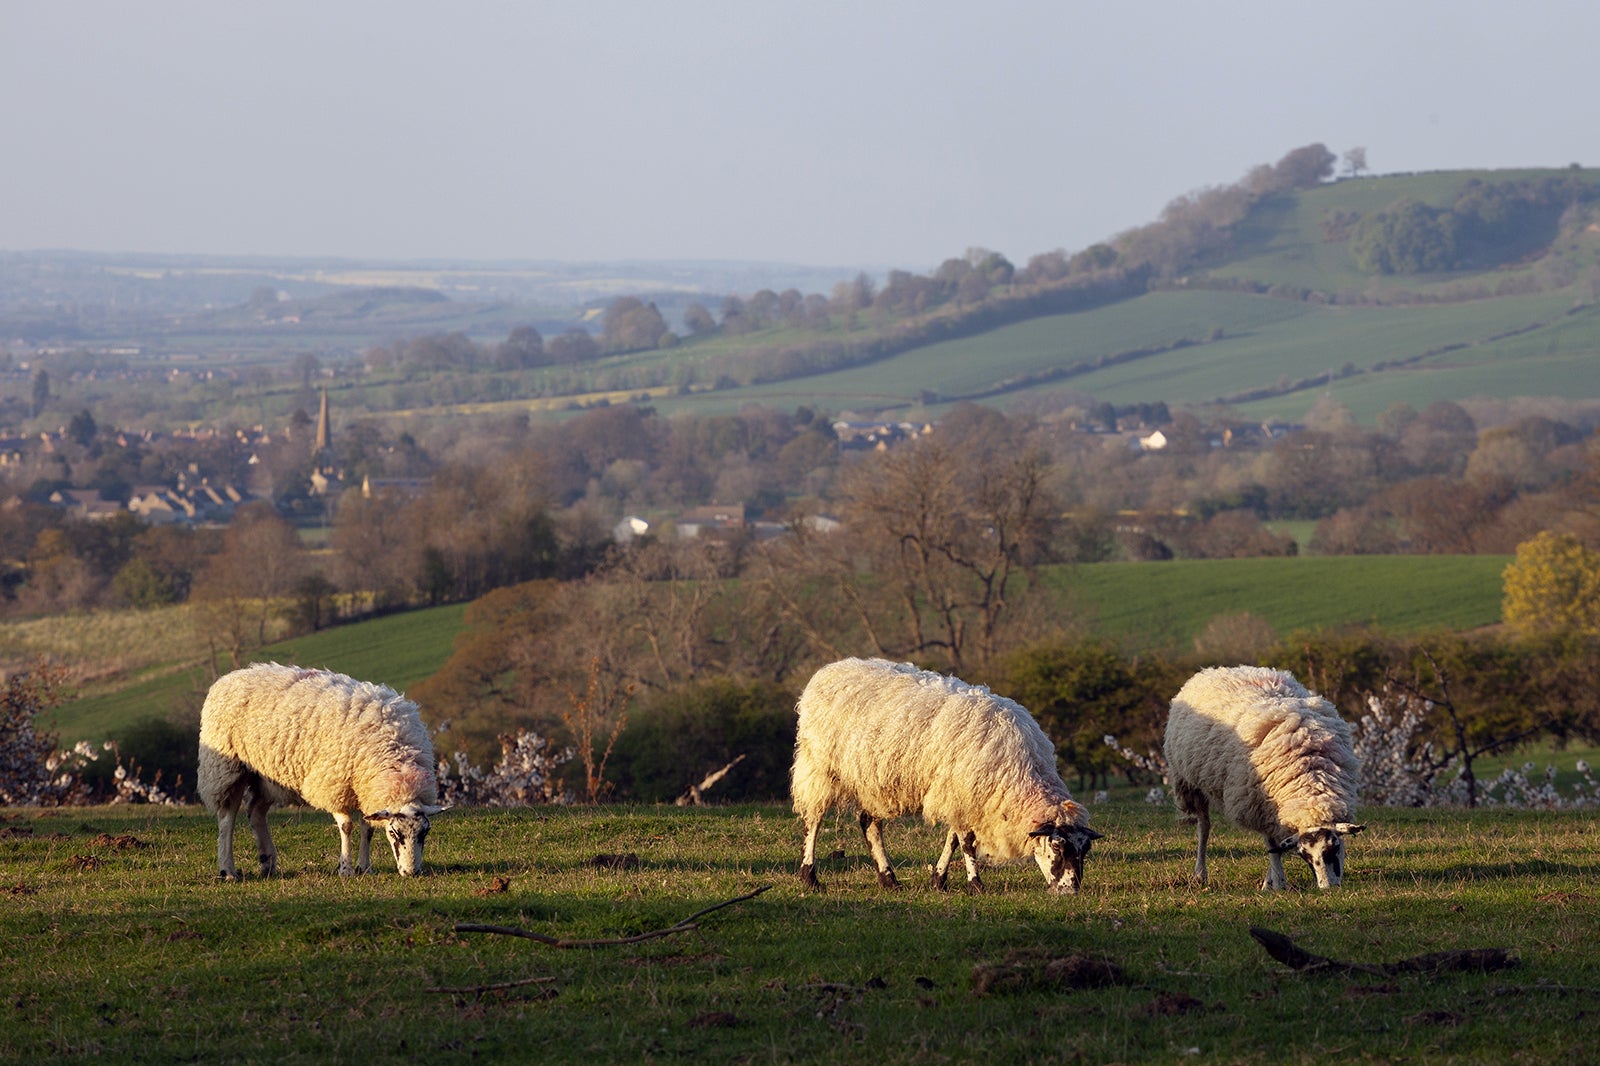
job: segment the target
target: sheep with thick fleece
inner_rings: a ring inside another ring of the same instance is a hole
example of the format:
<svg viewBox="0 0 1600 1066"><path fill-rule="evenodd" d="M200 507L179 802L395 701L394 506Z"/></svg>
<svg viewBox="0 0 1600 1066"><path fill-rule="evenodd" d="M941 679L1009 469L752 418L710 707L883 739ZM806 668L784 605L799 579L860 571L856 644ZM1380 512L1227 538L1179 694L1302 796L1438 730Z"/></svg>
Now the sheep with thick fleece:
<svg viewBox="0 0 1600 1066"><path fill-rule="evenodd" d="M1210 667L1190 677L1171 703L1163 751L1177 806L1197 822L1198 850L1195 875L1202 884L1207 880L1206 851L1212 806L1238 826L1264 835L1270 867L1263 888L1288 888L1281 855L1292 850L1309 863L1320 889L1340 885L1344 870L1345 838L1366 828L1352 822L1356 805L1359 761L1352 747L1350 728L1328 701L1309 691L1288 672L1260 667Z"/></svg>
<svg viewBox="0 0 1600 1066"><path fill-rule="evenodd" d="M1089 828L1088 811L1073 801L1056 768L1055 748L1029 713L1013 701L954 678L883 660L850 658L823 667L811 678L801 697L791 785L794 810L805 822L805 840L800 876L804 886L820 887L815 875L815 839L826 812L836 806L856 809L883 887L898 886L883 844L882 821L919 811L929 824L944 824L950 831L931 879L943 891L954 850L959 847L966 865L969 892L983 891L978 871L979 856L1002 861L1032 854L1053 891L1075 893L1081 884L1084 860L1099 833Z"/></svg>
<svg viewBox="0 0 1600 1066"><path fill-rule="evenodd" d="M257 842L262 877L276 873L277 859L265 816L272 805L303 802L333 814L341 837L339 874L370 873L370 844L375 824L384 825L400 875L419 874L431 817L447 808L438 806L433 747L416 705L386 686L367 683L328 671L262 663L228 673L214 683L206 696L201 717L197 792L219 824L218 862L220 878L237 879L232 840L235 821L245 793L251 795L247 814ZM358 859L351 859L352 814L363 814Z"/></svg>

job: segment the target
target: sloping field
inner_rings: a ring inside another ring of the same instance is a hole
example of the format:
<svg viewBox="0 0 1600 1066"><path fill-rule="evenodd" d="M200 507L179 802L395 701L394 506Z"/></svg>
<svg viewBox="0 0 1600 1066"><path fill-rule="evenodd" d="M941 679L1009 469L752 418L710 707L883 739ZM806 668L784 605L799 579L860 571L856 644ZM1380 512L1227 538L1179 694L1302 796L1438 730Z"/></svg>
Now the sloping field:
<svg viewBox="0 0 1600 1066"><path fill-rule="evenodd" d="M1600 352L1600 315L1566 315L1572 297L1556 293L1414 307L1336 307L1224 292L1159 292L1093 311L1035 319L974 337L921 348L866 366L792 381L659 401L663 409L724 410L752 401L785 408L807 401L835 411L859 406L913 408L925 389L953 399L983 393L1005 384L1125 353L1205 339L1217 330L1221 337L985 397L1000 406L1029 392L1071 390L1118 404L1163 401L1174 407L1209 403L1244 392L1332 375L1334 392L1365 422L1399 398L1420 408L1435 399L1462 399L1476 395L1600 396L1600 371L1587 371L1586 361ZM1322 393L1320 388L1240 405L1241 410L1298 419ZM1418 361L1351 380L1336 380L1347 365L1359 371L1398 361Z"/></svg>

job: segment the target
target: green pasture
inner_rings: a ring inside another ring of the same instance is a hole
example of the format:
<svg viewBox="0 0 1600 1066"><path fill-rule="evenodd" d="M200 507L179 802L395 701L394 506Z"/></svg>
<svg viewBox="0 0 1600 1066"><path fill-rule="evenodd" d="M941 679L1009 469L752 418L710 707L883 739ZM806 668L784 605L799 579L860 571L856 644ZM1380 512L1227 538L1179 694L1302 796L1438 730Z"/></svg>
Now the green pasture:
<svg viewBox="0 0 1600 1066"><path fill-rule="evenodd" d="M168 1061L364 1063L571 1062L1324 1062L1336 1057L1385 1062L1587 1062L1600 1033L1600 956L1593 951L1600 844L1590 811L1365 810L1366 832L1352 841L1345 886L1319 894L1298 862L1289 868L1294 890L1271 895L1255 888L1266 867L1258 838L1223 826L1212 835L1210 886L1192 884L1191 831L1166 807L1119 799L1091 809L1101 831L1079 896L1050 896L1030 864L985 870L986 894L938 893L925 883L938 835L910 821L889 826L888 844L905 888L879 889L852 816L840 815L823 829L820 894L798 886L799 826L784 807L459 810L436 819L424 877L399 879L385 848L370 877L336 877L336 835L326 814L302 809L272 815L283 875L228 884L215 881L215 823L203 810L130 807L5 812L0 825L0 944L6 1024L0 1027L0 1061ZM1429 953L1498 948L1516 965L1491 971L1383 972L1376 967ZM689 930L630 943L571 948L456 928L459 923L511 927L562 940L637 938L769 885L768 891L700 917ZM1253 925L1284 934L1309 951L1374 970L1298 972L1267 956L1248 934Z"/></svg>
<svg viewBox="0 0 1600 1066"><path fill-rule="evenodd" d="M1138 648L1188 649L1214 618L1247 612L1267 623L1281 638L1296 630L1374 625L1397 633L1470 629L1499 622L1502 592L1501 575L1510 558L1503 556L1302 556L1232 560L1179 560L1157 563L1109 563L1046 569L1043 577L1061 603L1061 618L1088 633Z"/></svg>

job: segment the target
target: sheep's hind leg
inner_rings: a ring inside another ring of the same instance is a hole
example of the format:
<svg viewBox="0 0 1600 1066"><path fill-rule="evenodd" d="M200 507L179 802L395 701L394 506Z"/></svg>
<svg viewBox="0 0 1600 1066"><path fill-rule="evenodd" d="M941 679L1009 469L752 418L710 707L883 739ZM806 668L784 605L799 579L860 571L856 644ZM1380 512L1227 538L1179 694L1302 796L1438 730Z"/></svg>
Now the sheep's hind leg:
<svg viewBox="0 0 1600 1066"><path fill-rule="evenodd" d="M818 817L814 819L807 815L803 855L799 875L802 887L813 890L821 890L822 886L815 874L815 846L822 819Z"/></svg>
<svg viewBox="0 0 1600 1066"><path fill-rule="evenodd" d="M889 862L883 840L882 827L882 820L863 812L860 816L861 827L876 867L880 886L891 889L898 888L899 884Z"/></svg>
<svg viewBox="0 0 1600 1066"><path fill-rule="evenodd" d="M218 833L218 879L225 881L239 881L240 876L235 865L233 849L233 838L238 810L238 798L234 797L231 805L225 801L217 806Z"/></svg>
<svg viewBox="0 0 1600 1066"><path fill-rule="evenodd" d="M277 853L271 837L267 817L267 813L272 804L259 785L252 792L248 817L257 845L261 877L270 877L277 873Z"/></svg>
<svg viewBox="0 0 1600 1066"><path fill-rule="evenodd" d="M1208 873L1206 857L1210 825L1209 812L1208 808L1203 807L1196 813L1197 829L1197 856L1195 870L1195 878L1202 886L1206 884L1208 879Z"/></svg>

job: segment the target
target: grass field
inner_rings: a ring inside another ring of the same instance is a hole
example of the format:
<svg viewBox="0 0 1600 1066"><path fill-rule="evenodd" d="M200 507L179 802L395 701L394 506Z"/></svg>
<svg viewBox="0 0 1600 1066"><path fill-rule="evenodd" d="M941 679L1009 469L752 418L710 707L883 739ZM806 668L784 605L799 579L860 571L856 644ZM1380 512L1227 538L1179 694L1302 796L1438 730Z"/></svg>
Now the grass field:
<svg viewBox="0 0 1600 1066"><path fill-rule="evenodd" d="M1050 897L1031 866L986 871L987 895L941 894L925 886L937 835L910 822L890 826L889 845L906 889L880 891L851 817L824 828L823 893L802 893L795 876L800 830L783 807L467 810L441 816L428 843L428 875L400 880L385 849L374 876L338 879L333 824L324 814L297 810L273 816L283 876L228 885L214 881L215 822L200 809L106 808L5 812L0 829L0 884L11 898L0 914L2 1061L554 1062L1314 1062L1336 1057L1388 1062L1584 1062L1600 1035L1600 956L1593 951L1600 842L1590 812L1367 810L1342 889L1316 893L1302 864L1289 874L1299 890L1269 895L1254 888L1266 865L1257 839L1227 828L1213 834L1210 887L1193 886L1190 833L1167 808L1122 799L1093 808L1098 841L1080 896ZM1269 959L1247 935L1251 925L1274 929L1319 954L1372 965L1455 948L1507 948L1521 965L1491 973L1302 973ZM557 938L617 938L659 929L767 884L771 891L703 917L693 931L628 945L565 950L509 937L455 930L456 922L514 926ZM1085 988L1044 980L1045 960L1071 960L1053 972L1096 971L1110 983ZM1009 964L1012 983L986 984L974 968ZM636 857L637 862L601 867L597 856Z"/></svg>

